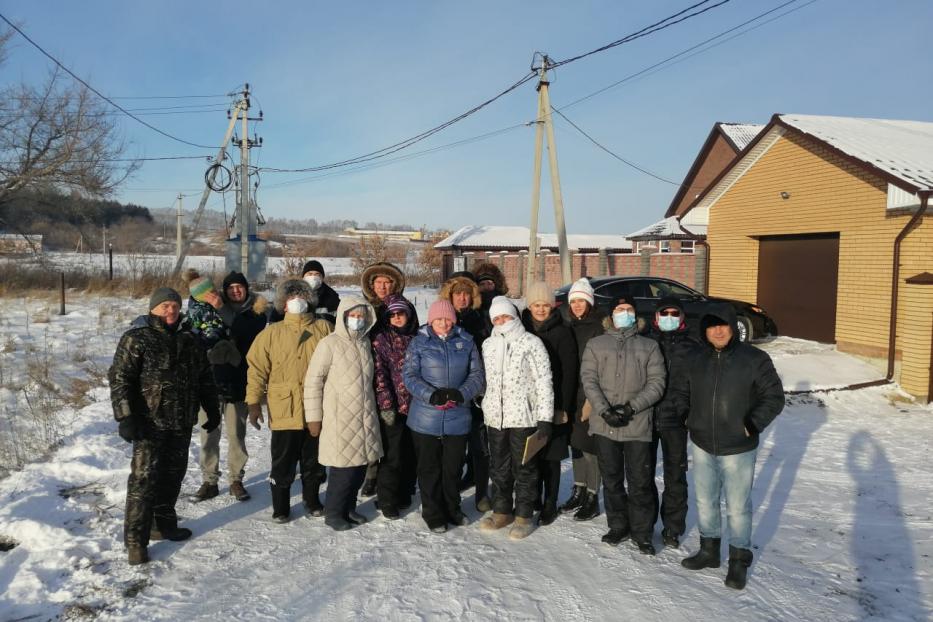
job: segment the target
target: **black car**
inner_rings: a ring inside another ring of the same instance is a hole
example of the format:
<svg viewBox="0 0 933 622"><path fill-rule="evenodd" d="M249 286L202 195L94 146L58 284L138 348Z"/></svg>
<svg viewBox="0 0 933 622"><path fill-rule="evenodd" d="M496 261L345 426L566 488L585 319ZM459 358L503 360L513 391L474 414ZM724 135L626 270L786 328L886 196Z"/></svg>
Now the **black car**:
<svg viewBox="0 0 933 622"><path fill-rule="evenodd" d="M673 280L654 277L603 277L595 278L587 277L594 289L596 305L610 314L616 300L622 296L634 298L637 316L649 325L653 322L656 305L661 298L670 297L677 298L685 309L688 328L696 335L698 331L698 326L707 304L715 302L723 302L731 304L735 309L738 319L739 340L746 342L779 334L775 322L758 306L740 301L707 296ZM555 291L557 305L567 304L567 298L571 285L566 285Z"/></svg>

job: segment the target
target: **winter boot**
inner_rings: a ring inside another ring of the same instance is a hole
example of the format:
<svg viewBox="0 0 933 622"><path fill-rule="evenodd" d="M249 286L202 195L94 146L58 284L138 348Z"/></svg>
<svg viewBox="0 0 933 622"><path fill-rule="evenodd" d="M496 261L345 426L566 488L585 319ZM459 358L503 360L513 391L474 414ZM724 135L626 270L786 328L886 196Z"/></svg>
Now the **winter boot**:
<svg viewBox="0 0 933 622"><path fill-rule="evenodd" d="M309 485L303 486L302 494L303 498L303 504L307 511L309 516L314 517L321 517L324 513L324 509L319 496L320 484Z"/></svg>
<svg viewBox="0 0 933 622"><path fill-rule="evenodd" d="M476 500L475 506L478 512L484 513L490 511L492 508L491 502L488 497L483 497Z"/></svg>
<svg viewBox="0 0 933 622"><path fill-rule="evenodd" d="M741 549L729 546L729 566L727 576L724 582L726 586L739 590L745 589L747 577L747 571L753 559L753 555L751 551L747 549Z"/></svg>
<svg viewBox="0 0 933 622"><path fill-rule="evenodd" d="M376 493L377 480L374 478L365 480L361 488L359 493L361 497L373 497Z"/></svg>
<svg viewBox="0 0 933 622"><path fill-rule="evenodd" d="M639 550L643 554L648 555L652 555L652 556L656 554L656 550L651 540L649 539L642 540L638 540L635 542Z"/></svg>
<svg viewBox="0 0 933 622"><path fill-rule="evenodd" d="M663 528L661 534L663 543L666 547L675 548L679 548L679 536L666 528Z"/></svg>
<svg viewBox="0 0 933 622"><path fill-rule="evenodd" d="M160 528L154 525L150 531L150 540L155 541L159 540L182 541L191 537L192 531L186 528L180 528L176 526L167 526L163 528Z"/></svg>
<svg viewBox="0 0 933 622"><path fill-rule="evenodd" d="M218 484L204 482L195 494L193 498L193 502L201 502L218 496L219 492Z"/></svg>
<svg viewBox="0 0 933 622"><path fill-rule="evenodd" d="M700 550L692 556L686 558L681 561L681 565L686 568L692 570L700 570L706 568L719 568L721 564L720 556L721 538L708 538L700 537Z"/></svg>
<svg viewBox="0 0 933 622"><path fill-rule="evenodd" d="M248 501L251 497L243 485L241 481L232 481L229 487L229 494L234 497L238 501Z"/></svg>
<svg viewBox="0 0 933 622"><path fill-rule="evenodd" d="M273 511L273 521L280 523L284 523L288 522L290 513L290 487L283 487L272 485L271 492Z"/></svg>
<svg viewBox="0 0 933 622"><path fill-rule="evenodd" d="M128 565L138 565L150 562L149 559L147 548L146 546L138 545L127 545Z"/></svg>
<svg viewBox="0 0 933 622"><path fill-rule="evenodd" d="M538 516L537 520L538 526L546 526L552 524L556 519L559 514L556 503L556 500L547 500L544 505L543 509Z"/></svg>
<svg viewBox="0 0 933 622"><path fill-rule="evenodd" d="M569 498L560 508L560 513L565 513L576 512L582 505L586 497L586 493L587 491L585 486L575 485Z"/></svg>
<svg viewBox="0 0 933 622"><path fill-rule="evenodd" d="M512 513L506 514L493 513L492 515L483 518L480 522L480 529L483 531L491 531L500 529L506 527L514 521L514 517Z"/></svg>
<svg viewBox="0 0 933 622"><path fill-rule="evenodd" d="M367 523L369 519L365 516L359 513L354 510L352 510L347 513L347 520L357 525L361 525Z"/></svg>
<svg viewBox="0 0 933 622"><path fill-rule="evenodd" d="M430 531L434 533L439 534L446 533L448 529L447 525L445 524L441 524L443 525L437 525L433 527L430 527Z"/></svg>
<svg viewBox="0 0 933 622"><path fill-rule="evenodd" d="M400 512L396 507L387 505L382 505L380 509L384 518L388 520L396 520L400 519Z"/></svg>
<svg viewBox="0 0 933 622"><path fill-rule="evenodd" d="M518 540L526 538L534 530L531 518L516 517L512 526L509 532L509 538L513 540Z"/></svg>
<svg viewBox="0 0 933 622"><path fill-rule="evenodd" d="M599 506L598 493L587 491L583 502L578 510L573 517L575 521L587 521L597 517L600 513Z"/></svg>
<svg viewBox="0 0 933 622"><path fill-rule="evenodd" d="M629 529L611 528L602 538L602 542L609 544L611 546L617 546L624 541L630 539L631 534Z"/></svg>
<svg viewBox="0 0 933 622"><path fill-rule="evenodd" d="M470 521L466 515L461 511L457 510L449 514L447 522L448 524L456 526L464 526L468 525Z"/></svg>
<svg viewBox="0 0 933 622"><path fill-rule="evenodd" d="M336 531L345 531L351 529L357 525L339 516L332 517L328 516L324 521L326 525Z"/></svg>

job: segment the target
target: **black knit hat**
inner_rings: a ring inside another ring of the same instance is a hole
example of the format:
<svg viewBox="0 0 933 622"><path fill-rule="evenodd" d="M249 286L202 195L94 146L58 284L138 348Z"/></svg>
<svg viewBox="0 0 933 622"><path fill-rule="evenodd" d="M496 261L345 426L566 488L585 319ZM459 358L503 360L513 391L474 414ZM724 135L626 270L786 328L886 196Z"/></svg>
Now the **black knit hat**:
<svg viewBox="0 0 933 622"><path fill-rule="evenodd" d="M323 266L319 261L315 260L310 260L304 264L301 275L305 275L310 271L315 271L320 273L322 277L326 276Z"/></svg>
<svg viewBox="0 0 933 622"><path fill-rule="evenodd" d="M149 300L149 310L151 310L160 304L167 301L175 301L180 307L182 303L181 297L177 291L169 287L160 287L153 292Z"/></svg>
<svg viewBox="0 0 933 622"><path fill-rule="evenodd" d="M239 284L245 287L248 293L249 289L249 284L244 274L236 271L232 271L223 279L223 289L225 293L231 284Z"/></svg>
<svg viewBox="0 0 933 622"><path fill-rule="evenodd" d="M628 295L623 295L618 297L615 301L613 308L621 304L628 304L635 308L634 298Z"/></svg>

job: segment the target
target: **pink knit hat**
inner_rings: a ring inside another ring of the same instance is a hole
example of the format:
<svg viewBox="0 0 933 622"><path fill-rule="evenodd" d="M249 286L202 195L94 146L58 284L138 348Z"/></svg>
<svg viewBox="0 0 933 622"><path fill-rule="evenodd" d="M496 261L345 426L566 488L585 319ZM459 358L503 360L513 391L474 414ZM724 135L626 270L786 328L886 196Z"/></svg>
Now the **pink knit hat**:
<svg viewBox="0 0 933 622"><path fill-rule="evenodd" d="M438 300L430 305L428 316L428 325L432 324L435 319L448 318L452 323L456 324L456 313L453 306L449 300Z"/></svg>

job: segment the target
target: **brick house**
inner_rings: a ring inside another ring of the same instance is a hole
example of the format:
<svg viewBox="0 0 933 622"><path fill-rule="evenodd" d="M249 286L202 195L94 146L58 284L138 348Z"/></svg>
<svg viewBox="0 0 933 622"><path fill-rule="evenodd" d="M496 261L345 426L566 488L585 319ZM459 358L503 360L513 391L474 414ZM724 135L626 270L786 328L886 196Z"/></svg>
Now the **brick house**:
<svg viewBox="0 0 933 622"><path fill-rule="evenodd" d="M709 290L711 295L754 301L776 320L780 334L835 343L838 349L887 363L888 375L914 396L930 399L933 342L933 218L923 213L933 186L933 123L821 116L777 114L690 205L680 218L684 227L708 226Z"/></svg>

